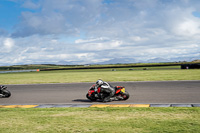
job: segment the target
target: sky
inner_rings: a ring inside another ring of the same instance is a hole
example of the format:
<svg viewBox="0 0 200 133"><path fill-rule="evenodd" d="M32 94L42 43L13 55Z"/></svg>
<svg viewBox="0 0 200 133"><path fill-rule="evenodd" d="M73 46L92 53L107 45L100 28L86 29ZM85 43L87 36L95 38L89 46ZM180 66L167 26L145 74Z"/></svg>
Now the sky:
<svg viewBox="0 0 200 133"><path fill-rule="evenodd" d="M161 59L169 61L187 61L200 59L200 0L0 0L0 66L26 64L69 64L72 62L78 64L97 64L114 59L132 59L136 62L144 62L155 59Z"/></svg>

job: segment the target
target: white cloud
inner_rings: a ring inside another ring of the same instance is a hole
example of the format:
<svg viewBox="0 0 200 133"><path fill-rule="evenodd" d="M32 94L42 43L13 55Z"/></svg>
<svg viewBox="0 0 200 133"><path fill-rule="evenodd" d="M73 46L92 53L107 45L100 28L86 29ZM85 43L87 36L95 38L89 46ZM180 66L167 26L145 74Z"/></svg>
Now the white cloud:
<svg viewBox="0 0 200 133"><path fill-rule="evenodd" d="M96 38L98 39L93 39L85 40L79 39L75 41L75 42L79 44L79 43L82 45L78 45L78 48L85 51L98 51L107 50L119 48L120 46L123 42L119 40L112 40L105 38L106 39L100 38Z"/></svg>
<svg viewBox="0 0 200 133"><path fill-rule="evenodd" d="M200 32L200 20L196 21L189 19L187 20L186 20L177 25L176 29L175 27L175 32L177 35L190 36L198 35Z"/></svg>
<svg viewBox="0 0 200 133"><path fill-rule="evenodd" d="M143 41L147 41L149 39L147 38L143 37L145 38L138 36L131 36L130 39L132 41L138 42Z"/></svg>
<svg viewBox="0 0 200 133"><path fill-rule="evenodd" d="M41 6L40 5L39 3L35 3L30 0L26 0L23 4L22 6L25 8L33 9L37 9Z"/></svg>
<svg viewBox="0 0 200 133"><path fill-rule="evenodd" d="M4 45L7 49L11 49L14 45L14 40L11 38L6 38L4 41Z"/></svg>
<svg viewBox="0 0 200 133"><path fill-rule="evenodd" d="M0 55L1 59L0 62L6 62L11 64L24 63L51 62L55 63L60 61L91 62L96 62L95 63L118 57L127 57L145 61L145 60L160 57L169 59L175 57L198 56L200 49L200 18L193 15L193 12L199 11L200 5L200 1L194 0L167 1L159 0L148 1L144 0L137 1L135 0L118 0L109 2L102 0L77 0L73 1L69 0L61 0L57 1L53 0L49 0L35 1L30 0L26 1L14 1L21 3L21 6L30 10L23 11L19 17L20 19L14 30L8 34L0 37L0 50L4 52L7 48L7 52Z"/></svg>
<svg viewBox="0 0 200 133"><path fill-rule="evenodd" d="M103 37L99 37L101 38L96 38L84 40L85 39L79 39L75 40L75 43L89 43L99 41L105 41L110 39Z"/></svg>
<svg viewBox="0 0 200 133"><path fill-rule="evenodd" d="M6 53L12 52L13 49L14 51L15 44L15 40L11 38L7 37L9 38L3 38L5 37L1 38L0 39L0 48L1 54L5 54Z"/></svg>

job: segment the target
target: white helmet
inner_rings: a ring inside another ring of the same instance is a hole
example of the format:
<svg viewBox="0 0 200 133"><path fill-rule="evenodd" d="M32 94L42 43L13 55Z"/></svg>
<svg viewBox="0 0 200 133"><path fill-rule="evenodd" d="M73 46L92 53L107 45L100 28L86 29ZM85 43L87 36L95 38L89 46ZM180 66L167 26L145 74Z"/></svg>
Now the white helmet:
<svg viewBox="0 0 200 133"><path fill-rule="evenodd" d="M102 85L103 83L103 81L101 80L97 80L96 83L98 85Z"/></svg>

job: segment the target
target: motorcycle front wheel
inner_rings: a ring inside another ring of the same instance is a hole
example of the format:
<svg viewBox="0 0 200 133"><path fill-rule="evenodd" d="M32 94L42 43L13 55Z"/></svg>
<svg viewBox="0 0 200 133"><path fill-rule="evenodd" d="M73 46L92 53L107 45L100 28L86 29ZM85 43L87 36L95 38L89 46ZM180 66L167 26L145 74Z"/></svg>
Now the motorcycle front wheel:
<svg viewBox="0 0 200 133"><path fill-rule="evenodd" d="M122 94L123 100L127 100L129 98L129 94L126 90L125 93Z"/></svg>
<svg viewBox="0 0 200 133"><path fill-rule="evenodd" d="M89 96L88 92L86 95L86 96L89 100L94 101L98 100L97 99Z"/></svg>

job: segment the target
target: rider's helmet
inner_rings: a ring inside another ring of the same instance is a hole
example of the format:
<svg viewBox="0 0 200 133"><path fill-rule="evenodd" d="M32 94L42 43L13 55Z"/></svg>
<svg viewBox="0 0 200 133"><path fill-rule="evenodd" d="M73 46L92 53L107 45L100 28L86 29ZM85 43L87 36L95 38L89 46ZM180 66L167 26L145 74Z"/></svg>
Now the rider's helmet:
<svg viewBox="0 0 200 133"><path fill-rule="evenodd" d="M103 84L103 81L99 79L99 80L96 81L96 84L100 86L101 85Z"/></svg>

